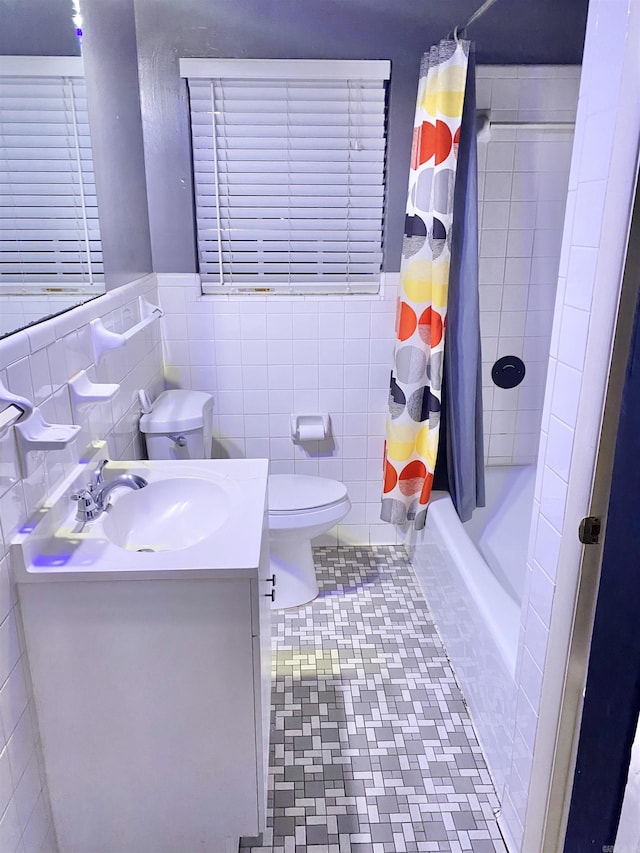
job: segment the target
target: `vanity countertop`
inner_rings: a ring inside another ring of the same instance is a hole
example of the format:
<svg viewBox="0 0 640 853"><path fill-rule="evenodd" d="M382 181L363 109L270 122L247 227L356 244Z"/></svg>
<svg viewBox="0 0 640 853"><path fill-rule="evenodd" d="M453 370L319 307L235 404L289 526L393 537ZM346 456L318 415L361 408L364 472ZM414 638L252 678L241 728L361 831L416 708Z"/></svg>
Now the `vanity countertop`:
<svg viewBox="0 0 640 853"><path fill-rule="evenodd" d="M194 521L202 538L187 547L146 551L131 550L114 543L107 534L109 510L96 520L80 524L75 519L75 507L69 496L87 484L91 473L105 456L105 444L97 442L89 456L49 497L41 509L24 525L11 544L16 583L80 580L134 580L252 576L259 566L262 537L266 532L268 459L109 461L105 473L109 478L122 473L132 473L144 477L150 484L179 479L183 489L191 480L215 484L223 500L209 509L205 500L198 506ZM143 499L144 488L137 493L118 488L112 495L114 506L125 497L129 508Z"/></svg>

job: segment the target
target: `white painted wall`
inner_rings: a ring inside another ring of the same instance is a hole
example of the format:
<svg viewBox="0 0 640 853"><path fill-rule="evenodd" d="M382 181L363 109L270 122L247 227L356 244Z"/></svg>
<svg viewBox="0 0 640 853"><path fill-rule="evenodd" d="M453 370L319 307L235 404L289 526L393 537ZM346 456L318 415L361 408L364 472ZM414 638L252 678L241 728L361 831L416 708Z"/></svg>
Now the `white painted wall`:
<svg viewBox="0 0 640 853"><path fill-rule="evenodd" d="M578 523L588 509L602 415L637 164L640 133L640 4L635 0L591 0L589 12L561 258L538 461L538 471L529 549L527 586L523 604L520 643L516 677L518 683L515 734L500 823L512 850L539 851L576 591L582 549L577 537Z"/></svg>
<svg viewBox="0 0 640 853"><path fill-rule="evenodd" d="M121 383L117 398L106 404L88 406L80 420L83 428L78 439L66 450L33 454L29 476L23 477L16 449L15 430L11 429L0 439L0 852L5 853L55 853L57 846L52 826L28 666L15 587L11 577L9 546L12 537L82 456L82 452L90 441L106 437L113 458L140 458L141 447L137 427L139 409L135 390L144 387L156 393L163 384L160 327L156 322L120 349L106 355L94 374L97 381ZM0 340L0 379L11 391L35 400L49 422L72 423L72 417L67 380L80 369L94 367L88 323L95 317L102 317L108 328L123 332L137 320L137 296L144 293L152 302L157 298L154 280L150 277L120 289L62 315Z"/></svg>

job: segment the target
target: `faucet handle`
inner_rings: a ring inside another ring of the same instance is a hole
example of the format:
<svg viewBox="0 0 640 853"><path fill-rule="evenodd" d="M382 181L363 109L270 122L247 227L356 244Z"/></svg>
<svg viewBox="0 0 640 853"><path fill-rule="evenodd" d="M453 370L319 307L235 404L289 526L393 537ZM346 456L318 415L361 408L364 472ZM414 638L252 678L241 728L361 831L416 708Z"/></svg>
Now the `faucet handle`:
<svg viewBox="0 0 640 853"><path fill-rule="evenodd" d="M90 490L100 485L104 482L104 478L103 471L109 460L106 459L101 461L96 469L93 473L91 482L89 485Z"/></svg>
<svg viewBox="0 0 640 853"><path fill-rule="evenodd" d="M77 502L77 507L76 520L82 523L96 519L100 513L99 508L90 489L83 489L78 492L70 495L70 499Z"/></svg>

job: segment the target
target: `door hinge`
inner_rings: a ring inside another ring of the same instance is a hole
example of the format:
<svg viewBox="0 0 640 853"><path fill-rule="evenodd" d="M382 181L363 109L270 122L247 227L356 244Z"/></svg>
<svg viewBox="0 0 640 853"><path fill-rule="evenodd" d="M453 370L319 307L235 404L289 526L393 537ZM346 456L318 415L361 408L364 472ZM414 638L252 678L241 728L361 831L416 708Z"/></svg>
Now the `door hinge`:
<svg viewBox="0 0 640 853"><path fill-rule="evenodd" d="M601 518L594 516L589 516L582 519L579 525L578 535L581 543L587 545L596 544L598 543L601 530Z"/></svg>

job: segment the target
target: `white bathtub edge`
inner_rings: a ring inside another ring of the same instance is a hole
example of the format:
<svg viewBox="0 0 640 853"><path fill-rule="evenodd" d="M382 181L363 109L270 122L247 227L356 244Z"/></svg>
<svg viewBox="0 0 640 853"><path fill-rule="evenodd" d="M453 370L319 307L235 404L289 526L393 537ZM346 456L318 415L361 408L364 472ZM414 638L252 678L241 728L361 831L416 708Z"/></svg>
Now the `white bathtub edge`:
<svg viewBox="0 0 640 853"><path fill-rule="evenodd" d="M465 583L472 595L475 603L503 659L508 672L513 677L515 676L517 648L520 625L520 613L518 605L504 589L495 577L460 522L448 492L433 492L428 511L431 523L435 524ZM483 563L483 587L478 583L477 576L470 570L479 560ZM504 620L502 625L497 625L494 614L498 612Z"/></svg>

